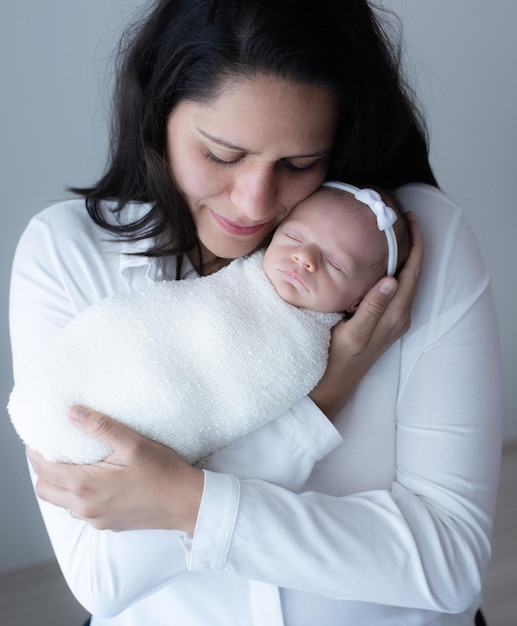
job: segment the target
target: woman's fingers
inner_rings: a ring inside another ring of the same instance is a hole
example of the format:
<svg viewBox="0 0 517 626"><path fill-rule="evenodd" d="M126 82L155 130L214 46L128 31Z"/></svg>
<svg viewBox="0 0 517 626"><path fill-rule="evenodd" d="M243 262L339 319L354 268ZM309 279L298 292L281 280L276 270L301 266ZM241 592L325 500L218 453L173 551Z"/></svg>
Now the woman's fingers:
<svg viewBox="0 0 517 626"><path fill-rule="evenodd" d="M70 421L79 429L86 434L90 435L106 444L113 451L105 460L111 464L119 464L124 465L128 462L130 457L135 451L142 439L140 435L126 426L104 414L84 407L75 405L70 408L69 415Z"/></svg>
<svg viewBox="0 0 517 626"><path fill-rule="evenodd" d="M80 483L80 470L82 466L76 466L65 463L59 463L47 461L43 456L27 447L26 454L37 477L35 488L38 498L62 508L73 510L74 504L75 494Z"/></svg>
<svg viewBox="0 0 517 626"><path fill-rule="evenodd" d="M129 530L145 528L175 529L193 532L196 520L204 482L203 472L188 465L171 449L145 437L105 415L82 407L73 407L70 412L70 421L84 432L106 443L113 451L104 461L89 465L78 465L48 462L41 455L29 450L28 456L38 477L36 488L38 496L44 500L60 507L71 510L74 516L85 520L96 529Z"/></svg>

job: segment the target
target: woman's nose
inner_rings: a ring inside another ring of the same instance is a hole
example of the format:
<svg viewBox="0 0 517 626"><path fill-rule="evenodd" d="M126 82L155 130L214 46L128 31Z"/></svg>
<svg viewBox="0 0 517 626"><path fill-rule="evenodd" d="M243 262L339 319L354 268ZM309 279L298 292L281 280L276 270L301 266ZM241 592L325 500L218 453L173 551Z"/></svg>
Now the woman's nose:
<svg viewBox="0 0 517 626"><path fill-rule="evenodd" d="M249 219L256 222L267 221L281 210L280 204L278 200L278 195L277 183L274 172L266 169L252 171L245 175L240 176L235 182L231 194L231 200L235 207L244 215Z"/></svg>

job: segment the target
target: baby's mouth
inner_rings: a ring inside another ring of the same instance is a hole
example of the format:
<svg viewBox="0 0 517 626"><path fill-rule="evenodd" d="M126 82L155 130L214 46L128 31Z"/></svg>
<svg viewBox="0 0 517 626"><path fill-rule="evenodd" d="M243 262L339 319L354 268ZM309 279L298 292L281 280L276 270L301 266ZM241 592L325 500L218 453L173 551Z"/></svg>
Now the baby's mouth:
<svg viewBox="0 0 517 626"><path fill-rule="evenodd" d="M291 270L286 269L284 270L280 270L283 275L287 276L290 280L291 278L290 282L298 284L306 291L308 292L309 290L306 284L300 275L295 272Z"/></svg>

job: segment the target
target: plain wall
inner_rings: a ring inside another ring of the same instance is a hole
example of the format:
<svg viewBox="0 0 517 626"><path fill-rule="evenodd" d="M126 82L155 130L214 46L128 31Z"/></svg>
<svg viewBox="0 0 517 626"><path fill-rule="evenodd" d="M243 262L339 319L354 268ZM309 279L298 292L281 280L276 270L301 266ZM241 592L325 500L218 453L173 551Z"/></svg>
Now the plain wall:
<svg viewBox="0 0 517 626"><path fill-rule="evenodd" d="M516 127L517 95L517 49L513 27L517 20L517 4L512 0L385 0L384 5L395 10L401 17L405 32L408 68L417 83L417 89L430 121L432 162L441 186L461 202L473 226L491 273L500 322L506 375L505 398L505 439L517 437L517 388L513 382L517 365L517 339L514 327L516 296L513 275L517 266L517 220L515 185L517 173ZM103 169L107 142L105 108L109 95L110 66L108 60L123 23L145 2L134 0L91 0L79 3L62 0L28 0L22 3L3 2L0 7L1 118L0 153L0 303L0 398L4 407L12 384L8 330L8 290L11 261L18 238L32 215L66 195L63 190L68 185L85 185L93 182ZM52 552L32 493L23 448L11 426L5 409L0 409L0 573L51 559Z"/></svg>

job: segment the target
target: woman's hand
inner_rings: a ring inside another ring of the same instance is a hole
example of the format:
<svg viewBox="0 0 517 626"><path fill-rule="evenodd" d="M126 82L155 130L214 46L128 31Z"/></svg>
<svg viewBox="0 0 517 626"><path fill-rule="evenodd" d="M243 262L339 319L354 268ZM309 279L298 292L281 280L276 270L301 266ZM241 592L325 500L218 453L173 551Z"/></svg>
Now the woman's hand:
<svg viewBox="0 0 517 626"><path fill-rule="evenodd" d="M116 531L142 529L175 529L193 533L196 522L204 484L203 472L188 465L171 449L145 438L123 425L100 413L79 407L72 407L69 418L77 427L109 445L114 452L100 463L89 465L74 465L47 461L40 455L28 449L27 454L37 476L36 492L41 499L68 510L76 517L83 519L96 529L110 529Z"/></svg>
<svg viewBox="0 0 517 626"><path fill-rule="evenodd" d="M412 305L416 294L423 261L424 245L422 234L414 214L410 212L407 215L410 224L412 239L412 246L410 254L397 280L387 277L378 282L368 293L351 319L340 323L333 329L328 363L326 373L309 396L330 419L335 417L362 378L383 352L406 332L410 326Z"/></svg>

